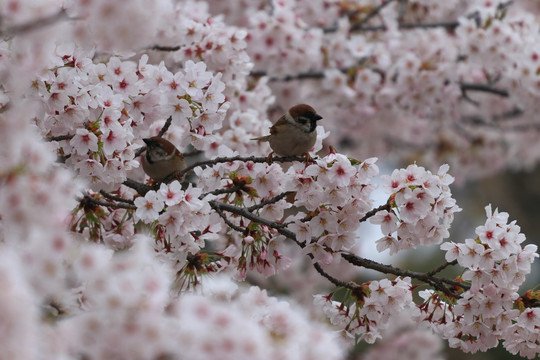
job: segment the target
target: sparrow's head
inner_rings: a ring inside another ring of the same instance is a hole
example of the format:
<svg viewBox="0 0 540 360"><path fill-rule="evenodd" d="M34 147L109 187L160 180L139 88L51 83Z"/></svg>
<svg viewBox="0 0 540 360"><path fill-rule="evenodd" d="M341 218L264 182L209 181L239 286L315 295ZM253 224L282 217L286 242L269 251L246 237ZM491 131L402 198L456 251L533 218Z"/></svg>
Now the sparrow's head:
<svg viewBox="0 0 540 360"><path fill-rule="evenodd" d="M289 116L294 120L295 124L307 132L313 132L317 126L316 122L322 118L310 105L304 104L299 104L290 108L288 112Z"/></svg>
<svg viewBox="0 0 540 360"><path fill-rule="evenodd" d="M160 137L155 136L150 138L144 138L143 140L146 144L147 148L146 153L146 158L149 163L154 163L159 161L168 160L175 156L176 148L172 143L165 139Z"/></svg>

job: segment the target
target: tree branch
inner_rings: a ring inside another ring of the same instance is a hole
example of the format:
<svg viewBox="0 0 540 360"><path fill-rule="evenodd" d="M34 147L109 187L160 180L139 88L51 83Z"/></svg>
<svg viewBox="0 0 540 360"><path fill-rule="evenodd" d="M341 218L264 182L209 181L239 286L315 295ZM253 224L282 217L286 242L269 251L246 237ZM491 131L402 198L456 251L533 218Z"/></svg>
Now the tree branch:
<svg viewBox="0 0 540 360"><path fill-rule="evenodd" d="M395 0L388 0L383 2L378 6L376 7L361 20L350 27L350 31L353 31L360 30L364 24L365 24L374 17L379 14L381 10L382 10L387 6Z"/></svg>
<svg viewBox="0 0 540 360"><path fill-rule="evenodd" d="M66 13L65 9L60 9L57 13L41 18L29 21L29 22L12 26L8 28L1 32L2 36L2 40L7 40L15 36L35 31L54 24L62 20L66 19L70 19Z"/></svg>
<svg viewBox="0 0 540 360"><path fill-rule="evenodd" d="M279 201L289 195L296 192L292 191L288 191L280 194L272 198L266 200L247 208L248 211L251 212L255 211L267 205L275 203Z"/></svg>
<svg viewBox="0 0 540 360"><path fill-rule="evenodd" d="M60 141L73 139L74 135L66 134L68 135L62 135L56 136L46 137L43 139L47 142Z"/></svg>
<svg viewBox="0 0 540 360"><path fill-rule="evenodd" d="M130 200L122 198L123 197L113 195L103 190L100 190L99 193L103 196L109 199L114 201L123 202L129 204L134 204L133 200Z"/></svg>
<svg viewBox="0 0 540 360"><path fill-rule="evenodd" d="M391 207L389 203L387 203L382 205L377 208L371 210L366 213L363 218L359 220L359 222L363 222L365 221L376 214L378 212L383 210L390 211Z"/></svg>
<svg viewBox="0 0 540 360"><path fill-rule="evenodd" d="M157 136L160 137L162 137L169 128L172 122L172 116L169 116L165 123L159 132Z"/></svg>
<svg viewBox="0 0 540 360"><path fill-rule="evenodd" d="M351 253L344 252L340 255L350 263L354 265L374 270L388 274L393 274L398 276L414 278L418 280L423 281L431 285L436 289L454 298L455 296L446 285L457 286L467 290L469 286L463 283L453 280L442 278L438 278L427 273L423 273L400 269L392 266L379 263L368 259L362 258Z"/></svg>
<svg viewBox="0 0 540 360"><path fill-rule="evenodd" d="M469 98L466 94L467 91L474 91L490 93L504 97L509 97L509 93L507 90L493 87L491 84L483 84L475 83L459 82L458 85L459 85L464 97L471 101L477 103L475 101ZM325 76L323 71L310 71L312 72L300 73L296 75L289 75L285 77L281 78L275 77L270 77L269 81L273 82L278 81L282 81L286 82L295 80L310 79L323 79ZM257 77L267 76L267 72L263 71L250 72L250 76ZM348 68L343 68L339 69L342 73L346 74L350 72L354 67L350 67Z"/></svg>
<svg viewBox="0 0 540 360"><path fill-rule="evenodd" d="M137 209L135 205L122 202L111 202L103 200L97 199L85 193L83 198L78 199L79 202L85 200L86 200L96 205L113 208L122 208L131 210L135 210Z"/></svg>
<svg viewBox="0 0 540 360"><path fill-rule="evenodd" d="M181 46L165 46L155 45L148 48L150 50L154 50L168 52L174 52L180 50Z"/></svg>
<svg viewBox="0 0 540 360"><path fill-rule="evenodd" d="M241 208L236 206L220 202L213 200L209 201L209 203L212 208L217 208L241 216L254 222L259 223L268 227L272 228L276 230L282 235L294 241L298 245L302 248L306 247L304 244L297 241L296 236L293 232L285 228L280 226L272 221L265 219L254 214L250 212L245 208Z"/></svg>
<svg viewBox="0 0 540 360"><path fill-rule="evenodd" d="M144 196L148 191L152 190L152 187L148 185L141 183L138 182L128 178L127 180L123 182L124 185L131 188L135 190L142 196Z"/></svg>
<svg viewBox="0 0 540 360"><path fill-rule="evenodd" d="M434 276L429 273L423 273L400 269L389 265L381 264L371 260L359 257L351 253L346 252L342 252L341 255L345 260L354 265L378 271L383 273L406 277L410 277L428 283L436 289L443 292L447 295L455 298L456 294L453 293L448 286L456 286L465 289L469 289L468 285L457 281L444 278L439 278ZM213 200L209 202L212 208L226 211L246 218L252 221L265 225L278 231L280 234L293 241L303 249L306 245L297 241L295 233L285 228L284 228L273 222L258 216L250 212L245 208L241 208L236 206L219 202ZM332 278L329 274L323 275L334 283L340 286L350 287L352 286L339 280ZM324 270L315 268L320 272Z"/></svg>
<svg viewBox="0 0 540 360"><path fill-rule="evenodd" d="M223 220L226 224L228 226L234 230L240 233L244 233L245 232L245 228L243 228L232 223L226 216L221 208L214 203L210 202L210 204L211 208L215 210L217 213Z"/></svg>
<svg viewBox="0 0 540 360"><path fill-rule="evenodd" d="M509 94L507 90L493 87L489 84L469 83L464 82L460 82L459 84L462 92L465 93L468 91L476 91L485 92L501 96L502 97L509 97Z"/></svg>
<svg viewBox="0 0 540 360"><path fill-rule="evenodd" d="M457 264L457 260L455 260L451 262L448 262L427 273L428 276L432 276L438 273L446 268L446 267L455 265Z"/></svg>
<svg viewBox="0 0 540 360"><path fill-rule="evenodd" d="M352 289L355 289L359 286L353 285L355 284L345 282L340 280L333 277L323 270L319 263L316 262L312 264L317 271L317 272L327 279L336 286L341 287ZM313 256L314 255L308 254L311 255L310 257L314 257Z"/></svg>
<svg viewBox="0 0 540 360"><path fill-rule="evenodd" d="M187 167L183 170L178 173L178 177L182 177L184 176L195 168L199 166L210 166L215 165L221 163L225 163L237 161L241 161L246 162L250 161L256 163L264 163L268 161L268 157L244 156L236 156L232 157L218 157L211 160L206 160L197 162ZM270 160L273 162L284 162L301 161L305 161L305 158L300 156L289 156L287 157L274 157Z"/></svg>

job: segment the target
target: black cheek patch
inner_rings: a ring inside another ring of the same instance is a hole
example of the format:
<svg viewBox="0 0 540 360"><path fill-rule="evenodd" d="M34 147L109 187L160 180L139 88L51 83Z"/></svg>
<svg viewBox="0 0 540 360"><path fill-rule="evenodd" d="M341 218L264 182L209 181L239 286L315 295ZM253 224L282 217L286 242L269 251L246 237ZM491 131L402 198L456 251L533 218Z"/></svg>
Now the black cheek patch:
<svg viewBox="0 0 540 360"><path fill-rule="evenodd" d="M311 132L315 131L317 124L316 120L312 119L311 121L310 119L310 132Z"/></svg>
<svg viewBox="0 0 540 360"><path fill-rule="evenodd" d="M150 153L148 150L145 155L146 159L149 164L153 164L153 162L151 158Z"/></svg>

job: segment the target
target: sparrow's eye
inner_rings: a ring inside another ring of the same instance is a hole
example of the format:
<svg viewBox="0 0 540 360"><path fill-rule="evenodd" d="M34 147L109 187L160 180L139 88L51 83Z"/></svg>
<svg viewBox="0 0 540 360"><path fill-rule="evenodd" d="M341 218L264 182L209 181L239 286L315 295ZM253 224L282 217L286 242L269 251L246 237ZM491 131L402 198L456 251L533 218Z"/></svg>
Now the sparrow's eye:
<svg viewBox="0 0 540 360"><path fill-rule="evenodd" d="M304 117L300 117L297 119L297 123L298 122L301 124L306 124L308 121L308 119Z"/></svg>

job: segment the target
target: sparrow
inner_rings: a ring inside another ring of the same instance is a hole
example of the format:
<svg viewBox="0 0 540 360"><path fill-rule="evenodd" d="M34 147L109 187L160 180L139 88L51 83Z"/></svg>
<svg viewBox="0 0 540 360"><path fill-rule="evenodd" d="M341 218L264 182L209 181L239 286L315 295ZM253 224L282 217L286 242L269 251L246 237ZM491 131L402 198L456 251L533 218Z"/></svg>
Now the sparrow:
<svg viewBox="0 0 540 360"><path fill-rule="evenodd" d="M292 107L282 116L276 121L270 129L270 135L259 137L251 140L268 141L273 151L269 156L270 160L273 153L282 156L289 156L308 155L308 151L314 146L317 136L316 131L317 121L323 118L308 104L299 104Z"/></svg>
<svg viewBox="0 0 540 360"><path fill-rule="evenodd" d="M142 157L142 166L144 171L148 176L157 181L162 181L166 179L174 173L185 169L186 165L183 154L169 141L161 137L154 136L150 138L144 138L143 140L146 144L147 149L146 150Z"/></svg>

